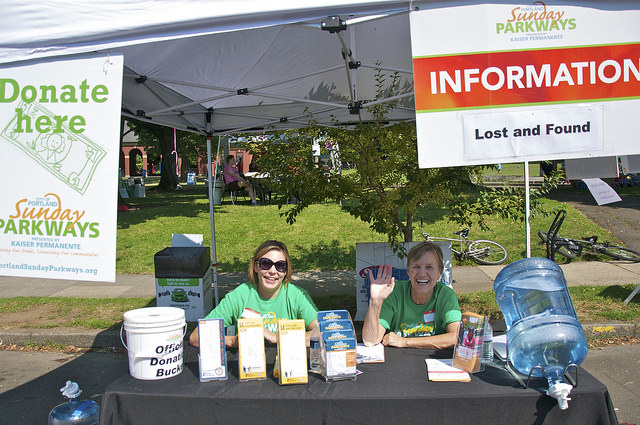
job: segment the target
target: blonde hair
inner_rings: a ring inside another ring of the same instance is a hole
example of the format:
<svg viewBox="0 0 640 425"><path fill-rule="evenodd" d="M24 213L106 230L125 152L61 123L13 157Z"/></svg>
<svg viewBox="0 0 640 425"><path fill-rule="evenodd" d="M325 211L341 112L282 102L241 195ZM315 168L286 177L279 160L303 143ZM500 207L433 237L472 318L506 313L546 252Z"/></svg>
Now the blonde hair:
<svg viewBox="0 0 640 425"><path fill-rule="evenodd" d="M279 241L271 240L267 240L260 245L256 250L250 262L248 271L250 282L256 286L258 286L258 274L255 269L255 263L268 252L274 250L278 250L284 254L287 265L286 273L283 279L283 283L286 287L290 280L292 275L292 270L290 258L286 245Z"/></svg>
<svg viewBox="0 0 640 425"><path fill-rule="evenodd" d="M444 271L443 254L441 248L437 245L433 243L428 241L424 241L412 247L409 252L407 256L407 268L415 261L421 258L424 254L428 252L432 252L436 257L438 261L439 271L441 275Z"/></svg>

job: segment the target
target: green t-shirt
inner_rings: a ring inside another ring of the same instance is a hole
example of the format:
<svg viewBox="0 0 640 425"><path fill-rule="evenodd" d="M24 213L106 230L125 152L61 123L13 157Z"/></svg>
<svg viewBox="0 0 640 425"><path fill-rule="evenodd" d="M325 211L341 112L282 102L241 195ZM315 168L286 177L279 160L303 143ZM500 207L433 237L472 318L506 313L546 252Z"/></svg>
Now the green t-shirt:
<svg viewBox="0 0 640 425"><path fill-rule="evenodd" d="M290 283L282 286L275 298L271 299L265 299L261 298L255 285L247 282L242 284L227 294L213 310L205 318L220 318L224 320L225 326L237 326L237 321L242 315L245 307L258 312L264 320L263 326L273 332L277 332L277 320L282 319L304 319L306 329L317 317L318 310L313 301L306 291Z"/></svg>
<svg viewBox="0 0 640 425"><path fill-rule="evenodd" d="M461 320L461 312L457 298L453 290L441 282L436 283L432 297L426 304L418 305L413 302L410 295L411 287L411 281L396 281L394 289L387 299L383 303L379 319L379 323L385 328L403 337L414 337L429 336L446 333L446 326L450 323Z"/></svg>

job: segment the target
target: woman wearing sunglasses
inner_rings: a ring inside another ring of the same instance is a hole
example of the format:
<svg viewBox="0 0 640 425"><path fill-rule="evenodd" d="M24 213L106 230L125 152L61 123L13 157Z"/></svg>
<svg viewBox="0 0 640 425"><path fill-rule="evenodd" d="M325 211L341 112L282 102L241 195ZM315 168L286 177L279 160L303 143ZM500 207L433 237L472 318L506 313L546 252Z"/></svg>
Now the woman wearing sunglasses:
<svg viewBox="0 0 640 425"><path fill-rule="evenodd" d="M282 242L269 240L259 246L252 257L248 270L250 282L243 283L225 296L206 318L222 318L225 326L237 326L237 319L245 317L263 317L264 337L269 342L276 344L277 320L282 319L304 319L307 332L307 345L309 345L309 338L310 332L317 324L317 308L306 291L290 283L292 272L288 250ZM237 335L225 337L226 347L238 347ZM199 346L198 331L197 327L189 337L190 345Z"/></svg>

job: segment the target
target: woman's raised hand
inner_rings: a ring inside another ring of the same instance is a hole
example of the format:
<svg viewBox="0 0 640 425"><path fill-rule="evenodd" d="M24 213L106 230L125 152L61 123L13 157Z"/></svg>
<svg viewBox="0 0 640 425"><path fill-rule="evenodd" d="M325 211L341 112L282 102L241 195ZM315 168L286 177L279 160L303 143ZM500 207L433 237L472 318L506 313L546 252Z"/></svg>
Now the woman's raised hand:
<svg viewBox="0 0 640 425"><path fill-rule="evenodd" d="M371 270L368 271L371 284L370 285L370 299L374 301L383 301L390 295L394 288L395 284L395 280L392 276L392 267L388 264L381 264L378 270L377 276L374 280Z"/></svg>

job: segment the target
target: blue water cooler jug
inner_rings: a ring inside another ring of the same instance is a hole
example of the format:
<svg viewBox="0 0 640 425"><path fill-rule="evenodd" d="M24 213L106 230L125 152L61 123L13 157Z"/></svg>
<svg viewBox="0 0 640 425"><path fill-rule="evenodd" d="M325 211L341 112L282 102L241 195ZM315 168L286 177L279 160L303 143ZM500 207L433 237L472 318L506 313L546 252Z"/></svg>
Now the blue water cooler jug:
<svg viewBox="0 0 640 425"><path fill-rule="evenodd" d="M507 339L508 361L519 372L526 375L542 376L541 367L549 383L548 395L557 398L561 409L567 409L569 397L572 386L565 382L564 371L571 365L580 365L586 357L589 348L581 325L578 321L562 270L557 264L550 260L542 258L527 258L515 262L505 267L497 276L494 283L494 288L496 299L505 319L507 330Z"/></svg>
<svg viewBox="0 0 640 425"><path fill-rule="evenodd" d="M99 406L96 402L89 400L79 400L77 399L82 391L75 382L66 381L66 385L60 390L65 397L69 399L66 403L61 404L53 408L50 413L48 419L48 425L98 425L100 412Z"/></svg>

